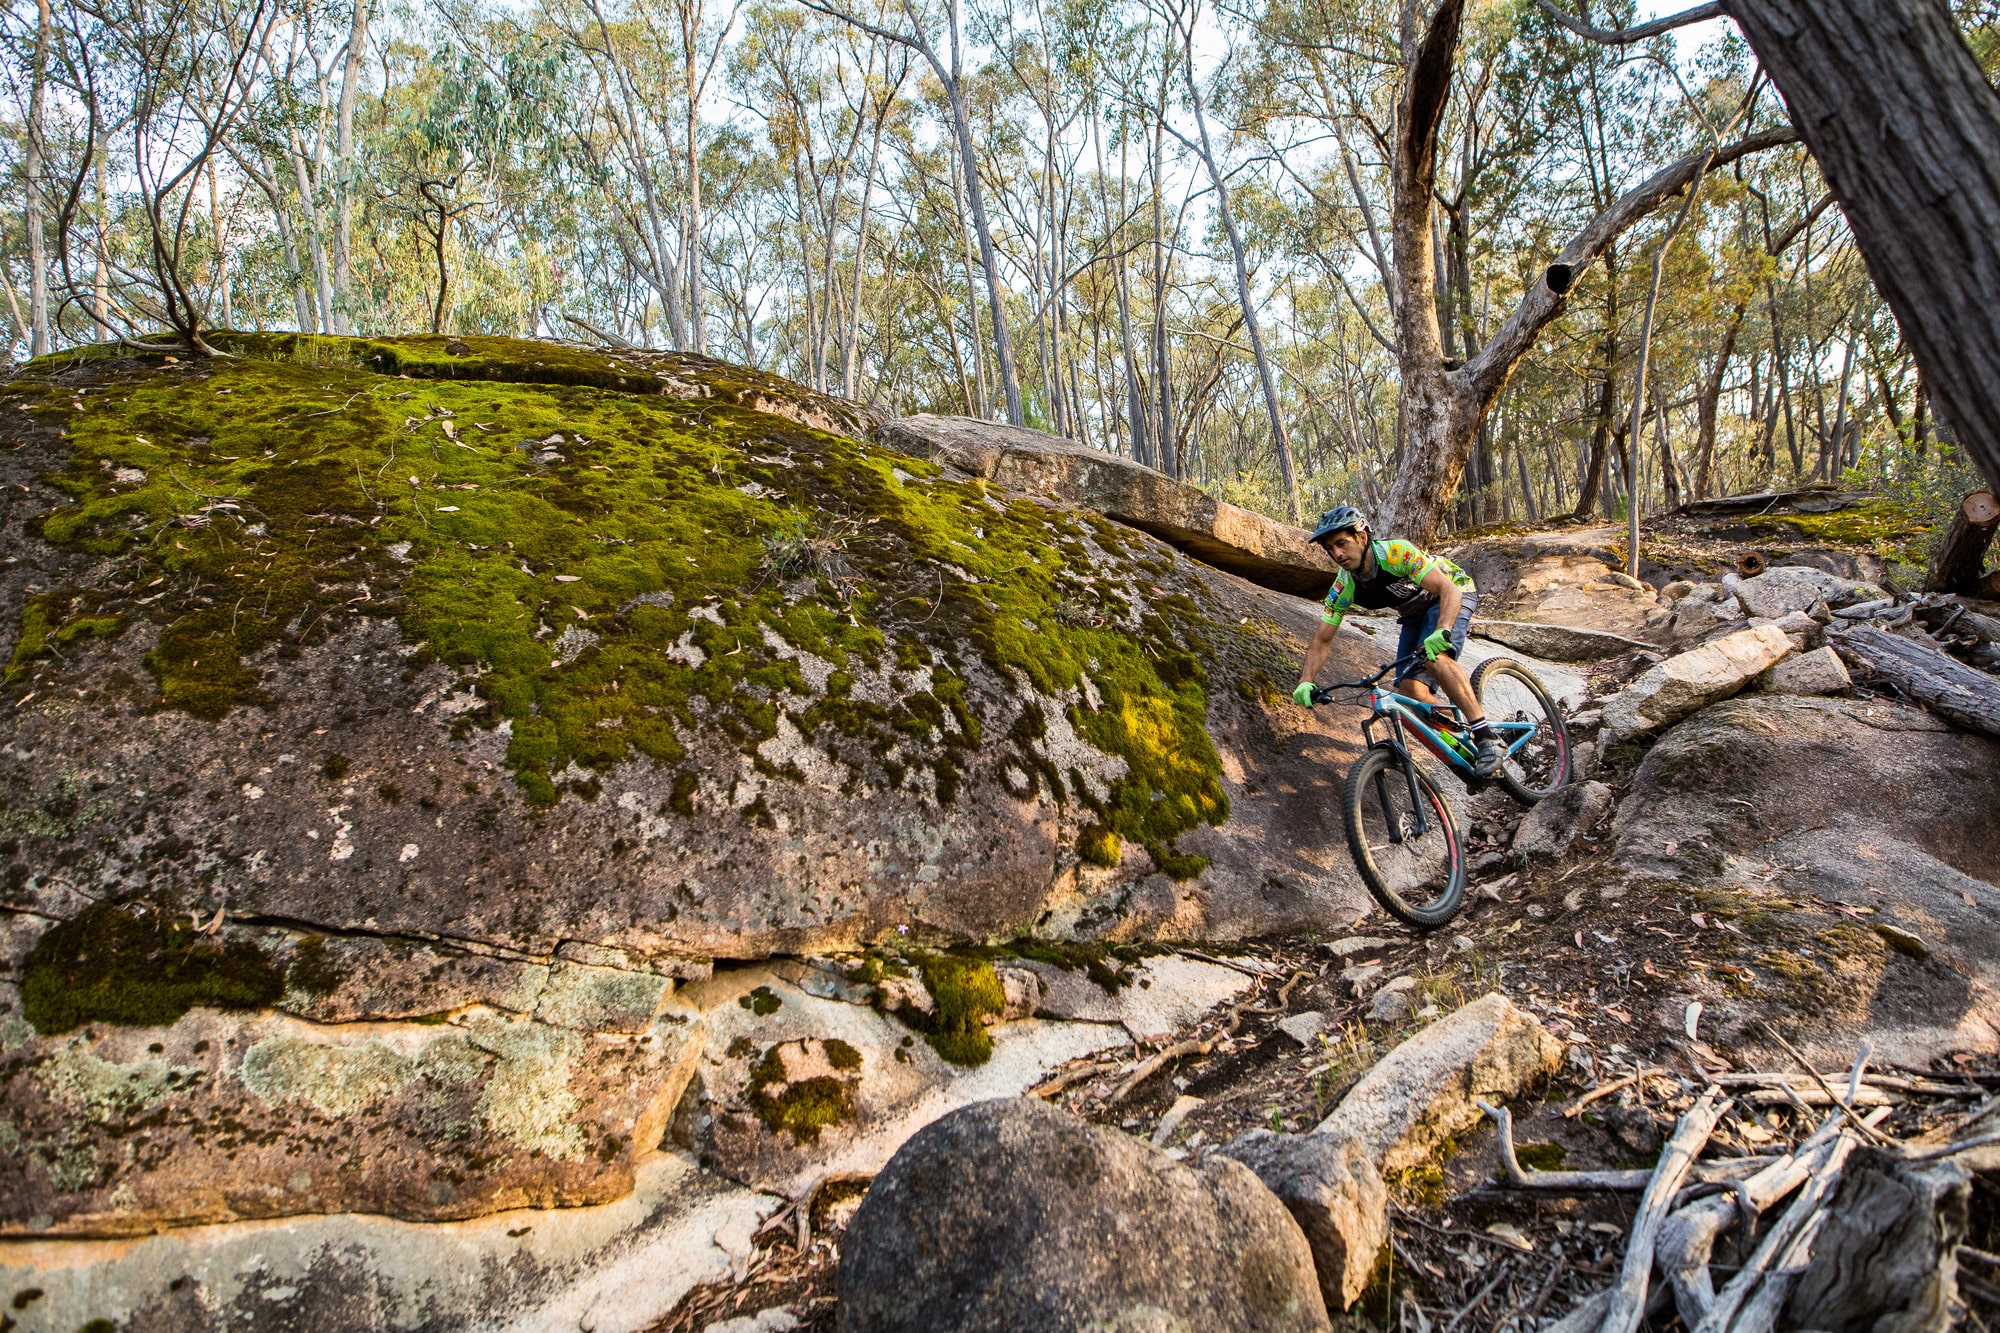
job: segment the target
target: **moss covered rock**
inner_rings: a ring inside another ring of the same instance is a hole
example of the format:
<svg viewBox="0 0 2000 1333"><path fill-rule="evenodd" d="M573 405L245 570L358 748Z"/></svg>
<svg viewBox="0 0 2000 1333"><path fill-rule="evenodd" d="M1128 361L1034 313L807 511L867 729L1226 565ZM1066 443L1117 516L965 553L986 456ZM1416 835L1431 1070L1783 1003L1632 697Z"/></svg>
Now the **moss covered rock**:
<svg viewBox="0 0 2000 1333"><path fill-rule="evenodd" d="M861 943L901 926L939 944L1015 934L1238 935L1347 918L1360 905L1334 815L1336 782L1354 753L1351 720L1284 703L1311 608L1214 572L1095 514L1033 502L854 438L869 422L853 406L704 358L602 354L504 339L303 339L241 335L226 341L233 358L197 365L97 351L36 362L1 389L0 658L8 663L0 764L0 853L9 905L63 918L77 908L67 889L209 917L218 909L336 935L458 941L552 959L565 944L612 950L650 971L688 972L707 959Z"/></svg>

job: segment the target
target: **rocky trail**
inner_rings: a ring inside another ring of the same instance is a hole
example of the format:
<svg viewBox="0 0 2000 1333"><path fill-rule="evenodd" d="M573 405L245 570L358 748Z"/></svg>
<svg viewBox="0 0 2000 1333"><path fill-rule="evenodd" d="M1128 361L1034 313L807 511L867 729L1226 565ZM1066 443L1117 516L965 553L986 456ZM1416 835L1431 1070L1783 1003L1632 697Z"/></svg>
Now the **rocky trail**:
<svg viewBox="0 0 2000 1333"><path fill-rule="evenodd" d="M2000 1148L1986 1142L2000 1098L1999 604L1912 588L1881 538L1899 520L1874 498L1818 490L1697 505L1648 528L1638 580L1625 576L1622 528L1483 533L1453 553L1482 589L1469 658L1526 662L1569 712L1576 782L1534 808L1447 782L1471 862L1466 910L1422 936L1376 910L1348 859L1338 802L1363 712L1285 698L1328 571L1301 534L1132 464L1028 432L930 416L886 421L735 366L493 339L353 341L338 359L248 337L213 368L107 355L39 362L0 387L0 710L0 1328L777 1330L931 1328L1984 1329L2000 1316ZM1387 660L1396 625L1353 618L1323 678L1364 674Z"/></svg>

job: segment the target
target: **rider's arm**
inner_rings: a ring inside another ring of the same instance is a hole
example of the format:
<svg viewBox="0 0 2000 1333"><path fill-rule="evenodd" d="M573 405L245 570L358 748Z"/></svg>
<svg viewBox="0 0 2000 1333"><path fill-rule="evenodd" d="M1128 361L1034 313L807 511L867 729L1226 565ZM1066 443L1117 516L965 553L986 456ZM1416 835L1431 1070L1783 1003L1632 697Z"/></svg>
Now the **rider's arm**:
<svg viewBox="0 0 2000 1333"><path fill-rule="evenodd" d="M1323 621L1307 650L1299 681L1300 684L1308 684L1314 681L1325 662L1338 629L1337 623L1327 623Z"/></svg>
<svg viewBox="0 0 2000 1333"><path fill-rule="evenodd" d="M1459 616L1463 600L1462 591L1441 568L1435 565L1421 578L1420 586L1437 597L1439 605L1439 626L1448 632Z"/></svg>

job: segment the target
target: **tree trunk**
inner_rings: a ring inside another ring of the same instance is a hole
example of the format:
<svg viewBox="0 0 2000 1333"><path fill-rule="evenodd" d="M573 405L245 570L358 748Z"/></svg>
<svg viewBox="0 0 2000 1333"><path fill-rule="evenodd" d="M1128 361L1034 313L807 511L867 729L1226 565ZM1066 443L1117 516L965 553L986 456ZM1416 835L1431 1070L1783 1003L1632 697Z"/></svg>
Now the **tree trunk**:
<svg viewBox="0 0 2000 1333"><path fill-rule="evenodd" d="M38 0L36 38L32 62L30 98L24 161L25 195L23 219L28 241L30 265L30 355L37 358L52 350L50 334L46 244L42 204L42 193L45 84L49 45L52 39L52 18L49 0Z"/></svg>
<svg viewBox="0 0 2000 1333"><path fill-rule="evenodd" d="M1397 350L1401 382L1402 437L1397 471L1382 518L1383 529L1422 543L1433 539L1455 492L1483 416L1540 333L1561 312L1576 273L1598 257L1631 225L1697 184L1703 174L1749 154L1797 138L1789 129L1755 133L1718 151L1703 150L1676 161L1621 195L1566 245L1540 281L1531 285L1507 320L1461 368L1446 369L1438 320L1431 232L1435 203L1437 137L1451 86L1464 0L1442 0L1419 41L1414 0L1405 0L1403 25L1404 85L1397 106L1393 160L1392 240L1397 298Z"/></svg>
<svg viewBox="0 0 2000 1333"><path fill-rule="evenodd" d="M1697 403L1698 436L1697 443L1697 469L1694 481L1694 499L1708 499L1711 490L1719 399L1747 307L1747 300L1738 303L1724 331L1723 340L1711 372L1703 384ZM1753 387L1752 396L1754 411L1755 391Z"/></svg>
<svg viewBox="0 0 2000 1333"><path fill-rule="evenodd" d="M1841 207L1877 289L1893 310L1936 401L1933 409L1949 422L1991 483L2000 486L2000 315L1991 297L2000 287L2000 100L1960 36L1948 9L1934 0L1851 0L1829 5L1797 0L1728 0L1727 6L1770 75Z"/></svg>
<svg viewBox="0 0 2000 1333"><path fill-rule="evenodd" d="M1968 494L1958 506L1944 540L1932 562L1924 589L1933 592L1971 591L1981 580L1986 552L2000 523L2000 501L1991 490Z"/></svg>
<svg viewBox="0 0 2000 1333"><path fill-rule="evenodd" d="M337 109L337 158L333 288L335 331L344 335L354 332L350 312L352 276L351 255L351 206L356 167L353 131L353 112L360 79L361 60L369 25L369 0L355 0Z"/></svg>

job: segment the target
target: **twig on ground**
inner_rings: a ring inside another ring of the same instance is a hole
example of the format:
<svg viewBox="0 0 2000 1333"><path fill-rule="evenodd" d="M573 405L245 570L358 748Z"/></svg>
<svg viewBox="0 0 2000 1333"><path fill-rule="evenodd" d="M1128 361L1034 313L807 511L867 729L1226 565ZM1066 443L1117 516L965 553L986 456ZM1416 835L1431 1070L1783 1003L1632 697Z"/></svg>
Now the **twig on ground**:
<svg viewBox="0 0 2000 1333"><path fill-rule="evenodd" d="M1633 1085L1650 1076L1667 1076L1665 1069L1648 1067L1599 1086L1586 1093L1562 1112L1565 1118L1575 1118L1590 1104Z"/></svg>
<svg viewBox="0 0 2000 1333"><path fill-rule="evenodd" d="M1808 1061L1767 1021L1763 1026L1768 1034L1794 1059L1828 1098L1846 1114L1850 1122L1858 1126L1866 1138L1881 1146L1889 1146L1893 1141L1865 1122L1854 1108L1844 1103Z"/></svg>

